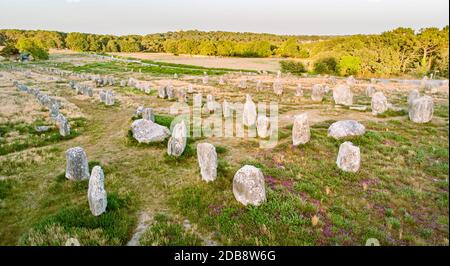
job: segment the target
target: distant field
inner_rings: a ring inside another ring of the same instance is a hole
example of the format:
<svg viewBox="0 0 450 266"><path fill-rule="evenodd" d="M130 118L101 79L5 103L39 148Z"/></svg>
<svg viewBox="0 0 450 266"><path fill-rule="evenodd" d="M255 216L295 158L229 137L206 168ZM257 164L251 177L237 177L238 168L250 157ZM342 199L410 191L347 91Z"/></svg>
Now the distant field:
<svg viewBox="0 0 450 266"><path fill-rule="evenodd" d="M127 57L131 57L156 61L180 64L196 65L204 67L213 68L247 69L271 71L277 72L280 69L279 62L285 59L279 58L247 58L225 57L201 56L196 56L182 55L176 56L171 54L161 53L111 53L113 54Z"/></svg>

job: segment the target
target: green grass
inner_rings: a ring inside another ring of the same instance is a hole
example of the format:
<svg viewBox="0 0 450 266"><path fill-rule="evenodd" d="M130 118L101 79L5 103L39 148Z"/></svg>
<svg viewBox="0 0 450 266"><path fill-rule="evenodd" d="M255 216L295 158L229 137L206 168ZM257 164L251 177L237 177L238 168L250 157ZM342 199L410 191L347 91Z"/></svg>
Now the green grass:
<svg viewBox="0 0 450 266"><path fill-rule="evenodd" d="M146 231L143 235L140 240L140 244L144 246L198 246L202 244L201 239L194 233L190 230L185 230L182 225L178 223L172 219L163 214L156 214L154 218L154 223Z"/></svg>
<svg viewBox="0 0 450 266"><path fill-rule="evenodd" d="M19 245L65 245L65 241L70 237L74 237L78 239L81 245L124 245L127 241L132 233L133 227L136 221L129 213L132 204L130 199L126 197L121 197L114 193L108 193L107 199L108 201L106 212L97 217L92 215L86 202L77 206L69 206L61 208L57 212L42 218L25 234L20 238Z"/></svg>
<svg viewBox="0 0 450 266"><path fill-rule="evenodd" d="M262 154L257 158L244 160L240 165L231 165L219 159L218 179L213 183L195 183L179 189L169 202L179 213L197 224L204 230L216 232L218 242L228 245L363 245L368 238L375 237L384 245L415 244L423 243L423 238L434 243L442 243L440 231L447 230L448 198L448 156L448 142L441 142L441 136L448 136L448 130L445 126L416 124L406 121L366 122L367 131L365 135L350 139L361 148L362 160L361 169L356 173L346 173L339 170L334 162L340 143L346 140L337 140L327 137L327 128L334 121L326 121L312 126L310 142L300 147L291 148L289 138L283 141L274 149ZM251 164L261 169L265 176L267 193L267 202L258 207L244 206L236 201L232 193L232 178L237 169L244 164ZM423 176L445 181L440 183L419 181L426 186L426 193L415 188L418 179ZM431 221L433 216L418 216L417 210L436 213L441 222L437 227ZM311 221L314 216L318 217L319 223L314 226ZM425 134L428 130L435 134ZM366 184L365 191L362 184Z"/></svg>
<svg viewBox="0 0 450 266"><path fill-rule="evenodd" d="M13 186L15 182L14 180L10 180L6 179L7 180L0 180L0 200L2 200L9 196L13 187Z"/></svg>
<svg viewBox="0 0 450 266"><path fill-rule="evenodd" d="M41 147L64 140L68 140L79 136L83 130L83 128L86 124L86 120L83 118L77 118L73 119L68 119L71 127L71 134L68 136L61 136L57 127L52 125L49 131L43 132L36 132L35 127L43 124L43 121L36 121L32 124L28 124L23 122L13 123L6 123L0 124L0 137L6 137L12 133L16 133L15 138L7 142L4 140L0 140L0 155L5 155L14 152L22 151L23 150L34 147Z"/></svg>
<svg viewBox="0 0 450 266"><path fill-rule="evenodd" d="M408 111L403 109L396 111L398 110L393 110L389 109L381 114L378 114L377 117L381 118L394 117L399 116L403 116L408 115Z"/></svg>

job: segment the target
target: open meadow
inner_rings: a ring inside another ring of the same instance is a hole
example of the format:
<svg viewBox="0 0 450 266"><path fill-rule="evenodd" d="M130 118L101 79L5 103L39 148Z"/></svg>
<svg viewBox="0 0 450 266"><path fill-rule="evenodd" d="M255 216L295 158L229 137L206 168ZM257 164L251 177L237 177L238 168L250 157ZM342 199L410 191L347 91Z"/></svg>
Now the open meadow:
<svg viewBox="0 0 450 266"><path fill-rule="evenodd" d="M449 173L449 81L359 79L278 73L278 60L271 58L247 59L236 58L212 59L197 57L142 56L135 54L120 55L148 60L115 59L93 53L50 53L49 61L0 62L0 245L65 245L70 238L82 245L365 245L368 239L376 239L382 245L449 245ZM226 108L210 108L209 103L245 103L243 118L252 102L276 105L277 116L267 111L269 134L263 139L259 120L242 127L246 134L237 136L242 117L237 116L233 127L224 130L233 136L209 135L191 136L195 119L186 119L188 136L177 137L176 114L172 108L178 103L188 106L190 115L195 104L202 103L201 121L222 120ZM89 176L98 165L104 174L104 197L96 203L108 205L99 208L91 206L91 181L87 178L70 178L66 150L81 146L87 158ZM260 169L262 178L250 177L261 183L264 195L255 200L252 193L236 187L235 175L246 164ZM156 124L171 130L159 141L143 141L136 135L148 133L134 131L135 122L150 123L149 130ZM411 120L411 110L423 95L431 97L432 119L418 123ZM347 132L335 138L328 129L335 121L353 120L365 129L361 132ZM348 140L359 148L357 158L350 158L350 169L336 163L341 145ZM199 165L199 143L212 143L216 160L206 154L207 168L214 172L210 181ZM300 114L306 114L307 120L302 122L300 130L296 124ZM274 145L266 147L260 143L274 139ZM410 96L415 88L420 95ZM255 204L242 204L246 199Z"/></svg>

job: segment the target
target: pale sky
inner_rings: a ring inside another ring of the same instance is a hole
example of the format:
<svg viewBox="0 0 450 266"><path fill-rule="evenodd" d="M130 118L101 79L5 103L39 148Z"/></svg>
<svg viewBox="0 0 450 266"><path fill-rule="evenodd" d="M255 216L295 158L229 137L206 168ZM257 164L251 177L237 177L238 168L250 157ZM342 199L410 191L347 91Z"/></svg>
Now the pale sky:
<svg viewBox="0 0 450 266"><path fill-rule="evenodd" d="M364 33L379 33L401 26L417 29L433 26L441 28L449 23L449 0L275 0L0 0L0 29L10 28L21 29L43 29L70 32L74 31L118 35L151 33L195 29L209 31L216 30L246 32L259 32L301 35L305 34L334 35Z"/></svg>

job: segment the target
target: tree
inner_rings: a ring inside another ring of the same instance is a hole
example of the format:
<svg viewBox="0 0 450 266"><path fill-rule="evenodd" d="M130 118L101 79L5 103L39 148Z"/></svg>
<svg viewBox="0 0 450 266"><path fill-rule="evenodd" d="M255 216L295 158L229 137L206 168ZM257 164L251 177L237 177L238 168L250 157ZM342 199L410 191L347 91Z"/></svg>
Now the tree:
<svg viewBox="0 0 450 266"><path fill-rule="evenodd" d="M255 56L260 57L267 57L273 54L272 53L272 52L270 43L266 41L256 41L251 44L251 49Z"/></svg>
<svg viewBox="0 0 450 266"><path fill-rule="evenodd" d="M120 52L120 48L119 45L116 40L112 39L107 42L106 49L107 52Z"/></svg>
<svg viewBox="0 0 450 266"><path fill-rule="evenodd" d="M50 57L49 56L48 52L44 47L40 46L39 42L34 39L30 38L24 38L24 37L19 39L16 45L16 48L22 53L29 53L34 57L32 58L46 60Z"/></svg>
<svg viewBox="0 0 450 266"><path fill-rule="evenodd" d="M167 40L164 42L164 46L165 52L175 54L175 55L178 54L177 46L177 42L174 40Z"/></svg>
<svg viewBox="0 0 450 266"><path fill-rule="evenodd" d="M340 75L345 76L354 75L358 74L361 68L361 59L358 57L353 56L349 55L344 55L346 56L341 57L337 66L338 71Z"/></svg>
<svg viewBox="0 0 450 266"><path fill-rule="evenodd" d="M87 35L85 34L75 32L73 33L69 33L66 38L66 44L69 49L77 51L88 51L89 49L89 43L87 37Z"/></svg>
<svg viewBox="0 0 450 266"><path fill-rule="evenodd" d="M421 55L420 65L423 71L427 73L430 71L433 61L436 57L436 53L439 51L440 47L446 44L448 48L448 26L446 32L444 27L442 31L437 28L431 28L421 29L418 35L418 46L422 54Z"/></svg>
<svg viewBox="0 0 450 266"><path fill-rule="evenodd" d="M221 56L231 56L235 55L235 51L234 44L233 42L226 40L228 41L219 41L217 45L217 54Z"/></svg>
<svg viewBox="0 0 450 266"><path fill-rule="evenodd" d="M6 45L0 52L0 56L7 57L9 57L19 55L19 51L12 42L8 42L10 43L6 43Z"/></svg>
<svg viewBox="0 0 450 266"><path fill-rule="evenodd" d="M211 41L202 41L200 44L199 49L199 53L202 55L207 55L211 56L216 55L217 51L215 44Z"/></svg>
<svg viewBox="0 0 450 266"><path fill-rule="evenodd" d="M291 38L284 42L279 49L279 54L284 57L297 57L299 53L299 46L296 39L295 38Z"/></svg>

